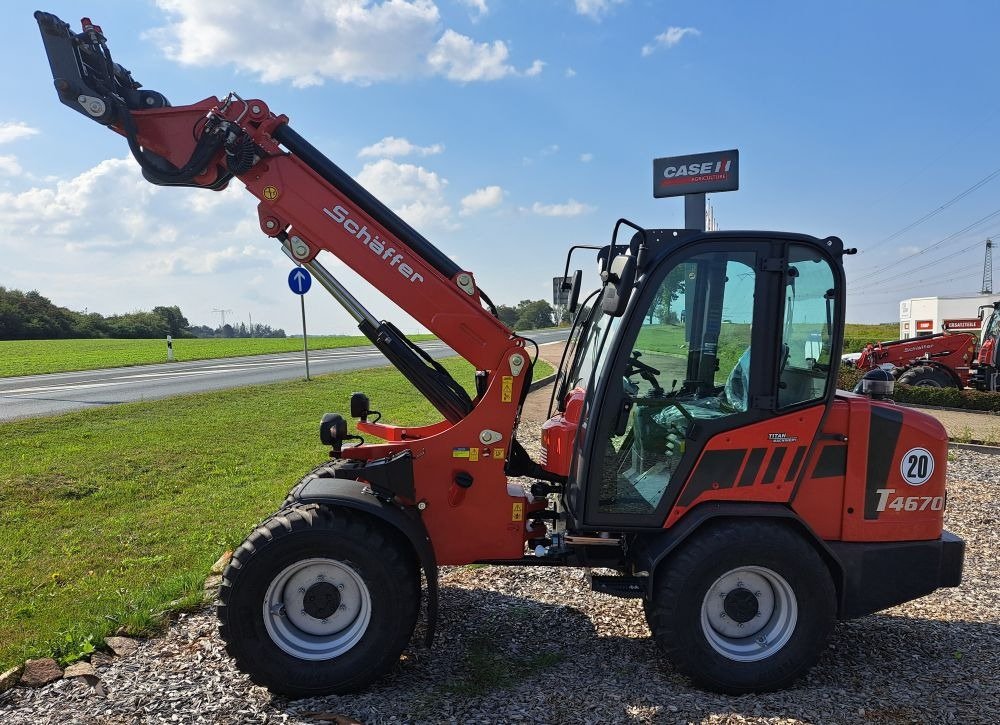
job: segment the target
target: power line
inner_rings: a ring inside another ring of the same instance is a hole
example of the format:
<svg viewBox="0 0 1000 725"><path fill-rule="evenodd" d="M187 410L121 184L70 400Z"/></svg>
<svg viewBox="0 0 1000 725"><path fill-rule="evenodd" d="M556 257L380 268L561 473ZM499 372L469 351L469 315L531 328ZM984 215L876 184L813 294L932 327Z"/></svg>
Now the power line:
<svg viewBox="0 0 1000 725"><path fill-rule="evenodd" d="M897 238L903 234L940 213L975 191L998 176L1000 176L1000 167L998 169L977 182L940 206L879 241L872 244L869 249Z"/></svg>
<svg viewBox="0 0 1000 725"><path fill-rule="evenodd" d="M917 267L904 271L908 275L912 275L913 273L921 271L930 267L936 266L950 258L955 258L956 256L972 250L979 246L981 242L978 240L972 244L959 250L949 252L946 256L937 258ZM851 291L856 293L863 292L879 288L888 283L890 283L895 280L887 279L889 280L873 280L862 283ZM950 277L954 275L954 270L947 273Z"/></svg>
<svg viewBox="0 0 1000 725"><path fill-rule="evenodd" d="M1000 216L1000 209L997 209L962 229L957 231L918 251L893 261L859 276L853 280L854 284L878 275L882 272L891 267L898 272L898 266L904 263L908 260L918 257L950 241L984 223L995 217ZM908 270L911 272L915 270Z"/></svg>

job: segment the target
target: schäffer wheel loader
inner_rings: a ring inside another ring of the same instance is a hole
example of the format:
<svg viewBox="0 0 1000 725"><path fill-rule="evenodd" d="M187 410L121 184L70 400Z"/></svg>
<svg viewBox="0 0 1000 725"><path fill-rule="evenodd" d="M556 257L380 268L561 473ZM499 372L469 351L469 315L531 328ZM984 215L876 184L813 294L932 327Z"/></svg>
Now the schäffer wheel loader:
<svg viewBox="0 0 1000 725"><path fill-rule="evenodd" d="M79 34L53 15L38 12L38 21L59 97L66 106L122 135L150 183L220 190L235 179L257 198L261 230L314 275L357 321L360 329L441 413L441 422L414 428L383 423L362 392L349 401L357 430L386 442L354 445L343 415L325 414L319 434L332 456L295 485L278 511L250 534L225 571L217 610L228 651L255 682L292 697L362 689L389 671L409 643L424 600L428 645L434 636L438 598L438 566L475 563L591 567L617 572L589 580L599 593L642 599L653 636L677 669L709 689L737 693L784 688L814 664L836 619L857 617L960 583L965 543L942 529L948 442L941 424L921 413L835 390L845 315L841 240L786 233L647 229L619 219L609 243L596 250L603 284L580 303L543 433L541 459L535 462L515 438L516 423L532 376L531 341L506 328L469 271L462 269L314 148L263 101L230 95L172 107L163 94L141 88L127 69L113 61L101 28L86 18ZM473 395L390 324L376 319L315 258L322 249L341 259L476 367Z"/></svg>

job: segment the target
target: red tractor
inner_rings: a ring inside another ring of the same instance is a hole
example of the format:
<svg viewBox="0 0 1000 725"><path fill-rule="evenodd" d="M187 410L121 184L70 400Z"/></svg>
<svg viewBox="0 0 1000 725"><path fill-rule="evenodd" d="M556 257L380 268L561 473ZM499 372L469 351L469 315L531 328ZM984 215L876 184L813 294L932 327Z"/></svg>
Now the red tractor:
<svg viewBox="0 0 1000 725"><path fill-rule="evenodd" d="M595 248L603 282L580 306L559 373L540 461L533 461L514 435L533 371L532 341L506 328L476 280L301 137L261 100L228 96L172 107L161 93L141 89L127 69L113 62L100 27L86 19L79 34L53 15L36 13L61 102L124 136L147 181L217 190L237 181L257 198L261 231L316 278L357 319L359 328L440 412L440 422L416 428L385 423L362 392L349 401L357 432L384 441L365 444L338 413L323 416L319 434L331 457L295 483L275 514L250 533L225 570L218 609L221 635L238 666L273 691L300 697L362 689L388 672L409 643L424 600L429 645L437 622L438 565L487 564L601 568L614 573L589 578L595 591L642 600L652 635L676 668L709 689L738 693L785 688L817 661L836 619L859 617L960 583L965 543L943 529L948 440L941 424L922 413L835 390L844 326L844 247L839 239L778 232L708 232L647 228L619 219L608 243ZM389 323L378 320L315 259L323 249L339 257L476 367L475 377L462 386Z"/></svg>

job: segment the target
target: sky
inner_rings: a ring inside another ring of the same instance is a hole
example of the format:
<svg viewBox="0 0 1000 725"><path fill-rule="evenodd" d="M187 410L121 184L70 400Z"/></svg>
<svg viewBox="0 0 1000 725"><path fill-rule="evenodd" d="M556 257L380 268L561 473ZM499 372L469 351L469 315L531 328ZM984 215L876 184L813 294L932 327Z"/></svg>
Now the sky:
<svg viewBox="0 0 1000 725"><path fill-rule="evenodd" d="M896 321L901 298L974 294L981 288L986 238L1000 239L1000 146L995 47L1000 5L992 2L662 2L654 0L243 0L238 4L175 0L22 3L5 5L6 34L0 135L0 287L37 291L62 307L112 314L176 303L194 325L250 320L300 333L299 299L287 289L290 262L259 229L254 198L236 181L224 192L154 187L142 180L122 138L59 104L32 12L39 6L77 27L83 13L103 27L112 53L140 82L180 105L236 91L290 117L290 125L475 277L496 304L551 297L551 277L561 274L571 244L605 244L620 216L649 228L683 228L683 200L652 198L653 158L736 148L740 151L740 190L710 197L719 228L778 230L841 238L860 253L848 259L848 322ZM420 327L333 257L320 259L376 315L415 333ZM353 333L355 324L317 284L305 298L309 333Z"/></svg>

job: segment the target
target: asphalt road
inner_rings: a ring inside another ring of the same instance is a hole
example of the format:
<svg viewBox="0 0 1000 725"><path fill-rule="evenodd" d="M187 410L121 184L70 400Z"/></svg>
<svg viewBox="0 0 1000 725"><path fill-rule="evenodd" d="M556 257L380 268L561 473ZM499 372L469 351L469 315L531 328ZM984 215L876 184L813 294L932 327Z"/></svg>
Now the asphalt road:
<svg viewBox="0 0 1000 725"><path fill-rule="evenodd" d="M69 411L234 387L304 378L305 368L302 352L164 364L7 378L0 378L0 421L49 415ZM329 350L309 351L310 375L385 366L388 362L372 345ZM524 334L540 344L565 340L569 331L564 328L559 330L533 331ZM436 341L423 343L422 347L435 359L456 354L444 344Z"/></svg>

